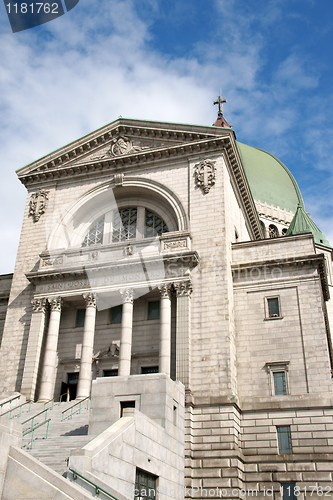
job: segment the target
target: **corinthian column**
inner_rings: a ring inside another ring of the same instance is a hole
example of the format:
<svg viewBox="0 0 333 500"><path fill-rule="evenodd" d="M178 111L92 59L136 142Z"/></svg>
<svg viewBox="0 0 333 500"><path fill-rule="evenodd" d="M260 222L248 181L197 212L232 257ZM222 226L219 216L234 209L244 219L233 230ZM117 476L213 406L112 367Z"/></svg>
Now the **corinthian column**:
<svg viewBox="0 0 333 500"><path fill-rule="evenodd" d="M81 360L80 369L77 392L77 399L83 399L90 396L91 383L92 377L92 361L95 329L96 309L96 296L93 292L82 295L86 303L86 309L84 325Z"/></svg>
<svg viewBox="0 0 333 500"><path fill-rule="evenodd" d="M133 311L134 290L131 288L119 291L121 292L123 305L122 312L121 334L118 376L129 376L131 368L132 335Z"/></svg>
<svg viewBox="0 0 333 500"><path fill-rule="evenodd" d="M159 372L164 373L170 376L171 350L171 284L167 283L168 284L163 284L158 287L160 292L161 297L160 304L160 331L159 354Z"/></svg>
<svg viewBox="0 0 333 500"><path fill-rule="evenodd" d="M61 313L62 301L61 297L57 297L49 300L51 310L47 335L46 342L41 386L39 396L39 401L47 401L53 399L54 395L54 390L57 361L57 350L59 331Z"/></svg>

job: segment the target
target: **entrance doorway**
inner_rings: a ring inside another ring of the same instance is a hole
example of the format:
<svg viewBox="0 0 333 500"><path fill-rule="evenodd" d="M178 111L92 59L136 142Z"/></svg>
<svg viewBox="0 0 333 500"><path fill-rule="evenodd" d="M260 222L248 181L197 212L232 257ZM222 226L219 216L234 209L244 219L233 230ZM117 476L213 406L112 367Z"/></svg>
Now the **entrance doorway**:
<svg viewBox="0 0 333 500"><path fill-rule="evenodd" d="M70 400L75 400L76 398L78 381L79 377L79 373L75 372L77 373L67 373L67 384L63 384L62 390L65 389L65 392L69 389Z"/></svg>

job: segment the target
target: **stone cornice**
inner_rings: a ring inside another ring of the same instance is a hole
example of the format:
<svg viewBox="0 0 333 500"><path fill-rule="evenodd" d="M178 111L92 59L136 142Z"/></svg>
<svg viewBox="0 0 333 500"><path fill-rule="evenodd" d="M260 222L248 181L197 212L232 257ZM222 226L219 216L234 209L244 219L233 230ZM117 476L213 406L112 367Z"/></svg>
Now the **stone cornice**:
<svg viewBox="0 0 333 500"><path fill-rule="evenodd" d="M41 282L68 279L81 279L85 277L90 273L93 273L97 275L102 275L107 272L127 272L137 266L142 266L142 261L138 258L130 258L125 261L119 262L119 260L112 262L102 263L99 265L95 263L89 265L48 270L44 271L31 272L26 274L27 279L35 285ZM183 252L179 255L169 255L157 258L163 260L164 264L176 264L180 263L184 268L184 264L186 264L189 270L195 268L199 262L199 257L197 252L193 251L186 251L188 252ZM144 261L145 265L156 262L156 258L146 257Z"/></svg>
<svg viewBox="0 0 333 500"><path fill-rule="evenodd" d="M91 176L95 175L99 176L102 172L116 173L121 169L123 171L130 167L149 164L184 156L201 154L205 152L211 152L220 147L226 146L228 142L224 142L226 138L211 138L207 139L203 139L193 142L187 142L175 145L140 151L111 158L106 158L90 161L86 161L82 158L82 163L71 164L70 159L77 159L76 156L72 157L69 152L39 166L37 164L31 171L26 171L18 172L19 179L26 187L40 183L56 181L60 179L67 179L71 177L83 177L88 174Z"/></svg>
<svg viewBox="0 0 333 500"><path fill-rule="evenodd" d="M256 242L252 241L244 241L236 242L232 243L232 248L240 248L253 247L254 245L258 246L265 245L272 245L281 244L281 242L285 242L294 240L295 241L304 239L305 240L309 240L312 242L313 250L315 250L314 246L313 237L312 233L303 233L301 234L284 236L280 236L275 238L266 238ZM322 247L326 249L326 247Z"/></svg>
<svg viewBox="0 0 333 500"><path fill-rule="evenodd" d="M260 240L264 238L264 236L257 211L244 170L235 141L234 135L230 134L230 137L224 139L227 161L229 164L232 178L236 185L240 196L240 202L244 210L248 214L249 220L249 224L247 224L247 228L253 239Z"/></svg>
<svg viewBox="0 0 333 500"><path fill-rule="evenodd" d="M232 264L232 269L233 273L239 272L240 273L244 270L250 269L254 269L289 266L298 266L313 265L317 266L318 272L320 277L323 293L324 300L327 301L330 299L329 287L327 278L325 258L324 254L314 254L316 255L301 256L292 258L268 260L249 262L233 265Z"/></svg>
<svg viewBox="0 0 333 500"><path fill-rule="evenodd" d="M123 135L138 139L164 140L173 144L178 143L182 144L196 141L200 141L217 135L221 137L221 131L225 131L223 135L228 134L228 131L223 129L213 129L209 130L205 127L199 127L175 126L168 124L149 122L144 123L133 120L124 120L120 119L76 141L18 170L17 174L23 184L26 184L39 179L34 177L39 175L42 180L53 177L47 175L61 169L66 170L66 165L70 169L70 163L82 159L82 163L85 164L85 157L101 147L106 145L113 139ZM116 159L124 158L121 156Z"/></svg>

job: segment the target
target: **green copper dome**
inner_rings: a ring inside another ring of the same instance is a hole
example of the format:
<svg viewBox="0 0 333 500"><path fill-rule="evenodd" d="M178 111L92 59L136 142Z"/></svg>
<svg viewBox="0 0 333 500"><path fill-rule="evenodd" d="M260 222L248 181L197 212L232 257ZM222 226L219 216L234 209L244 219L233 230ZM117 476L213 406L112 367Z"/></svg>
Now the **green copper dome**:
<svg viewBox="0 0 333 500"><path fill-rule="evenodd" d="M237 142L237 145L241 159L249 184L254 200L271 205L295 213L299 204L304 207L303 199L295 179L285 165L272 155L262 150Z"/></svg>
<svg viewBox="0 0 333 500"><path fill-rule="evenodd" d="M237 142L237 145L241 159L253 197L255 201L259 200L263 203L291 211L295 214L286 234L291 235L307 233L312 233L314 238L315 243L330 247L328 240L326 240L325 234L319 229L306 212L301 194L295 179L285 165L272 155L262 150Z"/></svg>

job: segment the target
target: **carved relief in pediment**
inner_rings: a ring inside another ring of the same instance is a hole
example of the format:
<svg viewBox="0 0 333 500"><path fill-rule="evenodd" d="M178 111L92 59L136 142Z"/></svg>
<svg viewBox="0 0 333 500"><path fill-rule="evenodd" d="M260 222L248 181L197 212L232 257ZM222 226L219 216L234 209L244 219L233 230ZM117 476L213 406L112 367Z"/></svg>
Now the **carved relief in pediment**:
<svg viewBox="0 0 333 500"><path fill-rule="evenodd" d="M139 141L135 141L131 140L125 136L119 136L113 139L107 146L94 153L79 160L74 163L91 162L97 160L108 159L138 152L141 152L152 148L147 145L140 145Z"/></svg>

